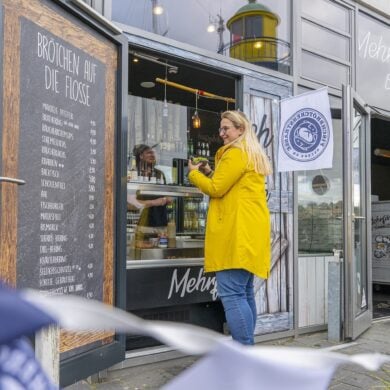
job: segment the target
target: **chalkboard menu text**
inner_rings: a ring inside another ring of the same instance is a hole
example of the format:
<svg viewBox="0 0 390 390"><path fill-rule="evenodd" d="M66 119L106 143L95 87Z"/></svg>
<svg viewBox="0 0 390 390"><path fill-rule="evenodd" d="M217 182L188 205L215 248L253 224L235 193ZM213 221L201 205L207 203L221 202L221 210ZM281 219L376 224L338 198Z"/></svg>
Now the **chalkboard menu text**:
<svg viewBox="0 0 390 390"><path fill-rule="evenodd" d="M104 199L104 175L105 71L105 66L96 59L26 19L22 18L21 35L21 105L23 109L20 114L19 171L28 183L20 192L18 219L18 247L17 280L18 287L32 287L52 293L72 293L102 301L104 225L103 221Z"/></svg>

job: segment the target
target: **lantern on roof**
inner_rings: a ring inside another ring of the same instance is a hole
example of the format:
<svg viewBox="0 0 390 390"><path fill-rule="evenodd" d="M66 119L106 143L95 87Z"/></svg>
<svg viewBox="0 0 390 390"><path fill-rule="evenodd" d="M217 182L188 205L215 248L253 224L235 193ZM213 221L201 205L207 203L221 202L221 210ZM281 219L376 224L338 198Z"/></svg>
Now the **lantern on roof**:
<svg viewBox="0 0 390 390"><path fill-rule="evenodd" d="M230 57L252 63L276 69L278 69L278 58L279 60L278 50L277 27L280 21L278 16L265 6L256 2L256 0L249 0L247 4L239 9L227 22L227 27L230 32Z"/></svg>

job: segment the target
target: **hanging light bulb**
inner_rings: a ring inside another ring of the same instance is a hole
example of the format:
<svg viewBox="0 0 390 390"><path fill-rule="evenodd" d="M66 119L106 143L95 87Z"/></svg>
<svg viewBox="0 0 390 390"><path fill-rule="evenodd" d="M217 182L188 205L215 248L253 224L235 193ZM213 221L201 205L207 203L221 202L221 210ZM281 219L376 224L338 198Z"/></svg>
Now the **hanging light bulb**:
<svg viewBox="0 0 390 390"><path fill-rule="evenodd" d="M158 5L158 0L152 0L152 11L154 15L160 15L164 12L164 8L159 4Z"/></svg>
<svg viewBox="0 0 390 390"><path fill-rule="evenodd" d="M193 116L192 115L192 120L193 128L197 129L201 127L201 121L197 111L196 110Z"/></svg>
<svg viewBox="0 0 390 390"><path fill-rule="evenodd" d="M196 100L195 111L192 117L192 124L193 128L197 129L201 127L201 121L198 112L198 92L196 92Z"/></svg>
<svg viewBox="0 0 390 390"><path fill-rule="evenodd" d="M210 23L207 28L207 32L212 33L216 31L215 25L211 23Z"/></svg>
<svg viewBox="0 0 390 390"><path fill-rule="evenodd" d="M163 112L163 117L168 117L168 106L167 101L168 100L164 99Z"/></svg>
<svg viewBox="0 0 390 390"><path fill-rule="evenodd" d="M216 23L215 18L210 15L209 16L209 24L207 28L207 32L212 33L216 31Z"/></svg>

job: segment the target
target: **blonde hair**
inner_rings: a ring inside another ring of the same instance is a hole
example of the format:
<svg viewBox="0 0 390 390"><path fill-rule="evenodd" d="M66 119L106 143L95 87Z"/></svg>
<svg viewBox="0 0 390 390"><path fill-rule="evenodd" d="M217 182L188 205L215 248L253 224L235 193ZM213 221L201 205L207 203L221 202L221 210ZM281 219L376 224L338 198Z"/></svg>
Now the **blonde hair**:
<svg viewBox="0 0 390 390"><path fill-rule="evenodd" d="M228 145L233 145L238 147L245 151L248 157L248 166L252 166L256 172L264 175L268 175L272 173L272 168L268 157L260 144L251 124L245 114L240 111L226 111L221 114L221 119L229 119L237 129L242 128L244 133Z"/></svg>

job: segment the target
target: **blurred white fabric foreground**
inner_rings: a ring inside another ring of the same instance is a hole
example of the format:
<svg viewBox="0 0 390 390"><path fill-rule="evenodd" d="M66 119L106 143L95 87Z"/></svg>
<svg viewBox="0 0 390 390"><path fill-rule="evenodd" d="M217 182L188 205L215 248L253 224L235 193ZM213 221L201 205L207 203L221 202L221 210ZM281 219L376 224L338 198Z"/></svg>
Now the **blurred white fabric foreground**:
<svg viewBox="0 0 390 390"><path fill-rule="evenodd" d="M390 362L390 356L379 354L360 354L350 356L327 350L306 349L287 347L259 346L249 347L238 344L217 333L200 327L184 324L159 321L147 321L119 309L91 300L69 295L45 296L38 292L26 289L21 297L56 318L61 326L70 330L114 330L118 332L151 336L176 349L188 354L205 356L162 388L166 390L257 390L261 389L282 390L313 390L326 389L337 366L346 363L358 364L369 370L378 370L384 362Z"/></svg>
<svg viewBox="0 0 390 390"><path fill-rule="evenodd" d="M236 343L222 343L207 355L170 382L161 390L220 390L312 390L327 389L337 365L348 363L354 363L359 364L370 370L377 370L385 361L390 361L390 357L378 354L360 355L350 356L328 351L287 347L246 347Z"/></svg>

